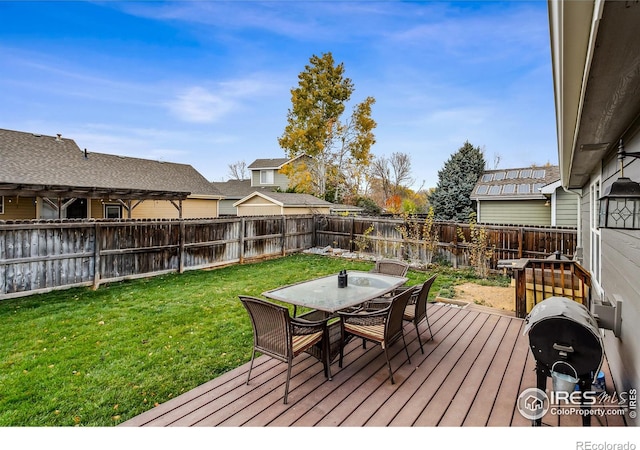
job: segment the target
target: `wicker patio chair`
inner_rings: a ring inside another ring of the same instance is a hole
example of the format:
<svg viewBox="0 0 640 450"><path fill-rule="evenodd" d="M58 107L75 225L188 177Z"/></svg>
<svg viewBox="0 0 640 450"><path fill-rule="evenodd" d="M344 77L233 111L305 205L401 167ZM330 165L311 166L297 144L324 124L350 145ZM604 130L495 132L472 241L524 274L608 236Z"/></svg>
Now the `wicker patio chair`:
<svg viewBox="0 0 640 450"><path fill-rule="evenodd" d="M390 346L401 338L410 363L410 358L403 332L403 316L406 305L414 290L408 289L392 298L388 307L372 311L364 310L349 313L340 311L338 313L340 317L342 344L340 350L339 367L342 367L345 343L352 337L358 337L363 339L363 346L368 341L380 344L384 351L387 362L391 383L395 384L388 351Z"/></svg>
<svg viewBox="0 0 640 450"><path fill-rule="evenodd" d="M375 266L370 272L403 277L408 273L409 266L406 262L398 260L386 259L377 260Z"/></svg>
<svg viewBox="0 0 640 450"><path fill-rule="evenodd" d="M431 277L420 286L414 290L404 311L403 318L405 321L409 321L413 323L417 333L421 351L424 354L423 346L418 328L418 324L423 320L426 320L430 335L430 340L433 339L432 333L428 319L427 312L427 305L429 292L433 283L438 275L436 274Z"/></svg>
<svg viewBox="0 0 640 450"><path fill-rule="evenodd" d="M269 356L288 364L284 398L284 404L287 404L293 358L317 344L321 343L321 352L319 360L323 363L325 376L331 381L331 375L327 348L329 340L327 324L327 320L310 321L303 319L290 317L288 308L254 297L238 296L249 313L254 333L254 342L251 360L247 378L247 385L249 382L256 351Z"/></svg>

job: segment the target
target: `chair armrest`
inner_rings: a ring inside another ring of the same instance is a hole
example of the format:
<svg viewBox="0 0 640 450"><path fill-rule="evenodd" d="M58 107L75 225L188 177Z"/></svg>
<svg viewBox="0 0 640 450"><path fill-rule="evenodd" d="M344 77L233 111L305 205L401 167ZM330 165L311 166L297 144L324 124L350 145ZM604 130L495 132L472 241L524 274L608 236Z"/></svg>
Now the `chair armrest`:
<svg viewBox="0 0 640 450"><path fill-rule="evenodd" d="M312 334L321 331L325 331L327 328L327 323L329 318L317 321L311 321L299 318L291 318L292 334L295 335L301 335Z"/></svg>
<svg viewBox="0 0 640 450"><path fill-rule="evenodd" d="M339 311L337 311L343 323L346 323L362 325L371 325L384 324L390 308L390 305L384 308L371 311L369 311L362 309L356 312L351 313Z"/></svg>

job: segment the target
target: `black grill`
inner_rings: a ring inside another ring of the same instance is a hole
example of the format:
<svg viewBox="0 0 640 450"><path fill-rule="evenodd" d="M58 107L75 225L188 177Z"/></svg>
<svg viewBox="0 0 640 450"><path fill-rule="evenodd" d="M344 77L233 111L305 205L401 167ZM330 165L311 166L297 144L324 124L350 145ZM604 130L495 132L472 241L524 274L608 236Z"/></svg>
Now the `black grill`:
<svg viewBox="0 0 640 450"><path fill-rule="evenodd" d="M536 361L537 388L546 391L547 377L551 377L553 371L577 377L579 389L583 392L590 390L593 380L597 375L602 364L604 354L601 337L596 320L586 307L572 300L562 297L551 297L541 302L534 307L526 318L525 333L529 333L529 342L532 353ZM589 425L589 415L585 414L583 418L583 425ZM534 425L541 425L539 419Z"/></svg>

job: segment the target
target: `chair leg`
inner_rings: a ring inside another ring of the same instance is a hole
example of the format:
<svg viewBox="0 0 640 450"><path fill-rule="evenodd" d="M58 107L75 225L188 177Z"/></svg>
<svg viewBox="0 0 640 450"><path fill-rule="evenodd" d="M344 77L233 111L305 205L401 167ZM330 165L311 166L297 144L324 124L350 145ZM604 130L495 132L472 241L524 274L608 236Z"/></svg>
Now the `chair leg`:
<svg viewBox="0 0 640 450"><path fill-rule="evenodd" d="M421 353L424 354L423 345L421 341L419 329L418 331L418 325L415 321L414 323L418 339L420 345Z"/></svg>
<svg viewBox="0 0 640 450"><path fill-rule="evenodd" d="M246 385L247 384L248 386L249 382L251 373L254 360L255 352L255 347L252 352L252 355L249 369L248 374Z"/></svg>
<svg viewBox="0 0 640 450"><path fill-rule="evenodd" d="M284 402L284 404L287 404L289 388L289 384L291 375L292 365L292 358L290 358L288 362L287 375L285 387Z"/></svg>
<svg viewBox="0 0 640 450"><path fill-rule="evenodd" d="M428 327L430 335L430 339L428 340L433 340L433 335L431 330L430 325L428 318L428 317L427 315L426 320Z"/></svg>
<svg viewBox="0 0 640 450"><path fill-rule="evenodd" d="M391 384L395 384L395 383L389 357L387 348L386 347L388 346L385 346L384 351L387 362L388 368L389 373L390 377Z"/></svg>
<svg viewBox="0 0 640 450"><path fill-rule="evenodd" d="M404 335L404 333L403 332L402 337L404 346L406 354L407 354L408 359L408 363L411 363L410 358L410 357L406 343Z"/></svg>
<svg viewBox="0 0 640 450"><path fill-rule="evenodd" d="M331 363L330 350L330 346L329 337L328 333L325 333L325 336L323 350L324 356L323 360L325 375L330 382L332 379L331 371L330 367Z"/></svg>

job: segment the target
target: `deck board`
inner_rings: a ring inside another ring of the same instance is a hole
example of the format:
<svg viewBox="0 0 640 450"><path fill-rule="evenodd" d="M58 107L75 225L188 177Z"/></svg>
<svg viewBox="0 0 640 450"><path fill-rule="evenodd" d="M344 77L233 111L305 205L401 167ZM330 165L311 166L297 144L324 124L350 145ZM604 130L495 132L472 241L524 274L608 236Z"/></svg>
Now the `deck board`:
<svg viewBox="0 0 640 450"><path fill-rule="evenodd" d="M516 403L519 392L536 385L535 362L529 350L527 336L523 335L524 321L486 308L459 308L438 304L429 304L428 311L433 338L429 340L430 335L426 322L420 323L419 330L424 346L424 355L420 350L415 328L410 322L405 325L405 337L411 360L410 364L400 341L389 348L395 384L390 383L386 360L380 346L370 343L363 349L361 340L353 340L346 346L343 367L339 369L337 360L331 366L333 380L329 381L324 377L322 364L309 355L302 355L294 359L288 405L282 404L287 365L265 356L256 357L248 386L246 382L249 364L245 364L121 424L129 427L152 426L215 426L219 427L264 426L288 427L293 426L448 426L531 426L531 422L520 415ZM577 415L560 417L547 414L543 419L543 426L582 426L581 417ZM625 426L624 418L619 415L592 419L592 426ZM608 392L615 392L606 359L602 369L605 373Z"/></svg>

